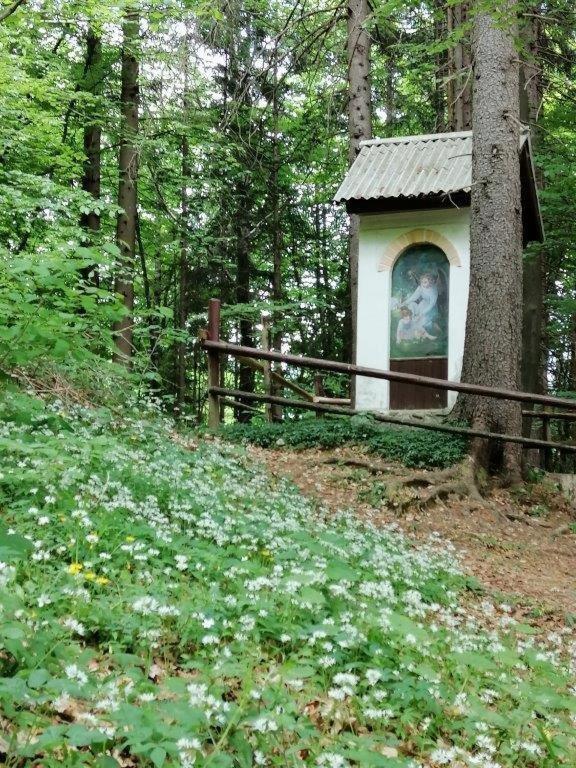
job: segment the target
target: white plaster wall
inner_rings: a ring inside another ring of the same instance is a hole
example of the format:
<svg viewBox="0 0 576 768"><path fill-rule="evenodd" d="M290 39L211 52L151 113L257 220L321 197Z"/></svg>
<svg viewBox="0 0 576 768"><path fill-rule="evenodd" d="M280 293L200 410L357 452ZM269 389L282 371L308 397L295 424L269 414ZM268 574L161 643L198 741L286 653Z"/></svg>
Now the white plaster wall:
<svg viewBox="0 0 576 768"><path fill-rule="evenodd" d="M459 255L461 266L450 266L449 312L448 379L460 380L464 342L469 280L469 242L470 208L455 209L380 214L365 214L360 217L357 335L357 365L389 370L389 333L392 267L379 272L379 265L388 245L398 237L415 229L425 228L438 233L450 241ZM356 381L356 409L384 411L389 409L389 386L388 381L358 377ZM448 404L451 408L456 399L456 393L448 392Z"/></svg>

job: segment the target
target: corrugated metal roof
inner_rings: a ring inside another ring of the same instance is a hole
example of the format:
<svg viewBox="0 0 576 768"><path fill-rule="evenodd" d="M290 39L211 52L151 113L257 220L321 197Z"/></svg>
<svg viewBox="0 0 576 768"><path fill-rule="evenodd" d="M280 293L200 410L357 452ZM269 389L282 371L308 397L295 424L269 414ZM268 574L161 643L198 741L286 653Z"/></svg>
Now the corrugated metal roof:
<svg viewBox="0 0 576 768"><path fill-rule="evenodd" d="M469 191L471 184L472 131L438 134L373 140L362 142L359 154L343 181L334 198L336 202L358 199L390 198Z"/></svg>
<svg viewBox="0 0 576 768"><path fill-rule="evenodd" d="M397 198L412 198L429 195L448 195L459 192L469 192L471 188L472 164L472 131L458 132L371 140L362 142L360 152L335 195L335 202L347 202ZM543 241L543 228L535 180L528 128L520 132L521 168L523 195L523 221L525 243L532 240Z"/></svg>

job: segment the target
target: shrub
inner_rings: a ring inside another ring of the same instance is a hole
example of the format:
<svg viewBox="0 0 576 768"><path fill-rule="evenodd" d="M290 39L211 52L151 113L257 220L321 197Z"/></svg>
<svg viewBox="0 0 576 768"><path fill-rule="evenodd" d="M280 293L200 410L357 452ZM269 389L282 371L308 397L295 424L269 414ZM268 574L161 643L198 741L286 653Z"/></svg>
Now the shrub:
<svg viewBox="0 0 576 768"><path fill-rule="evenodd" d="M371 452L390 459L399 460L409 467L447 467L461 460L466 452L467 442L463 437L420 429L380 424L368 417L330 418L321 419L305 418L280 424L272 424L258 420L248 424L238 424L224 425L221 435L233 442L245 442L267 448L285 445L294 449L316 448L329 449L348 444L356 444Z"/></svg>

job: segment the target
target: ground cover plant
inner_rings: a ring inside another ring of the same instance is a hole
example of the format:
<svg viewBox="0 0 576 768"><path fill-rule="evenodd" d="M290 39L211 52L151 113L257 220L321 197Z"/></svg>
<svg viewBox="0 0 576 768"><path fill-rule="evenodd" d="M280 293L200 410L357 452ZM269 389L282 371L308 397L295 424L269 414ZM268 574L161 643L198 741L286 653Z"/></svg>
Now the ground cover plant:
<svg viewBox="0 0 576 768"><path fill-rule="evenodd" d="M466 452L467 442L463 437L420 429L381 424L367 417L339 418L306 418L280 423L270 423L258 420L245 424L240 423L228 424L222 428L222 436L232 441L249 443L266 448L284 446L297 449L308 448L329 449L345 445L358 445L370 452L390 459L401 460L407 467L448 467L463 459Z"/></svg>
<svg viewBox="0 0 576 768"><path fill-rule="evenodd" d="M139 407L122 412L42 402L15 389L1 393L0 422L0 702L2 759L8 766L238 766L329 766L532 768L576 763L574 672L576 648L570 629L544 637L487 602L472 609L459 598L467 583L450 547L436 540L416 549L394 529L379 529L346 513L334 517L317 508L285 481L269 477L236 446L182 437L160 412Z"/></svg>

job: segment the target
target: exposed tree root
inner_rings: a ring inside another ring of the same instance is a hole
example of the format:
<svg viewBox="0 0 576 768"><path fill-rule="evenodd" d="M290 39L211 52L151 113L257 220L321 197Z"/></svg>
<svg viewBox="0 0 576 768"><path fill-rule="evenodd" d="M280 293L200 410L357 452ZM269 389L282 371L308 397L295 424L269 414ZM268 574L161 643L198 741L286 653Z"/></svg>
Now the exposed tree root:
<svg viewBox="0 0 576 768"><path fill-rule="evenodd" d="M469 457L456 466L436 472L419 472L400 478L395 479L387 485L388 497L391 503L402 511L414 505L424 508L437 501L443 501L453 496L468 500L471 511L480 508L491 512L499 523L507 523L511 521L520 522L530 526L549 528L549 524L532 518L528 515L500 509L498 505L483 496L477 483L474 458ZM412 490L412 493L406 493L406 489ZM417 489L422 489L418 494Z"/></svg>
<svg viewBox="0 0 576 768"><path fill-rule="evenodd" d="M386 496L391 505L401 512L413 506L424 508L436 502L448 500L451 496L468 500L471 511L479 508L490 511L499 523L520 522L533 527L551 528L549 524L535 519L525 514L501 509L482 494L478 479L482 476L473 457L469 456L460 463L443 470L423 470L399 477L390 474L397 471L397 467L376 463L361 459L332 457L322 463L339 466L345 466L363 469L373 475L387 474L386 482Z"/></svg>
<svg viewBox="0 0 576 768"><path fill-rule="evenodd" d="M392 501L405 506L415 503L422 507L441 499L445 499L452 495L470 499L475 504L486 505L475 480L473 462L469 457L458 465L439 471L417 472L407 476L393 480L388 486L389 496ZM427 489L415 497L407 498L400 493L405 488L416 489Z"/></svg>

